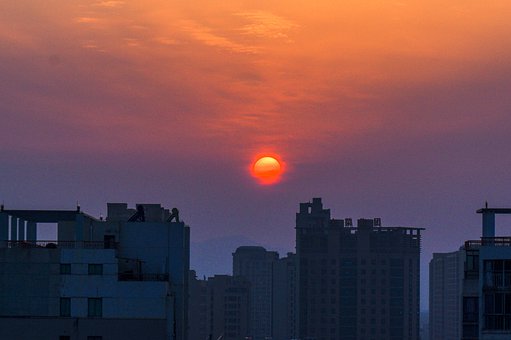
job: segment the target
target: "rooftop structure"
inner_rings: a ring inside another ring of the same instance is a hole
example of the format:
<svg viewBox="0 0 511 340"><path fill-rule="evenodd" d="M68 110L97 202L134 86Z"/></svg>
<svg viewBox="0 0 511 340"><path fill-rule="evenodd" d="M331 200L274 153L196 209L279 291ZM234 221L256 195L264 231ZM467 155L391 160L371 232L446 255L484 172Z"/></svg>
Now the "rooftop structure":
<svg viewBox="0 0 511 340"><path fill-rule="evenodd" d="M170 211L157 204L139 204L136 209L129 209L126 203L109 203L107 220L95 218L82 212L78 206L76 210L11 210L0 208L0 339L80 339L90 337L97 339L130 339L153 338L172 340L187 340L189 247L189 227L179 220L177 209ZM53 223L57 225L57 238L53 240L37 240L37 223Z"/></svg>

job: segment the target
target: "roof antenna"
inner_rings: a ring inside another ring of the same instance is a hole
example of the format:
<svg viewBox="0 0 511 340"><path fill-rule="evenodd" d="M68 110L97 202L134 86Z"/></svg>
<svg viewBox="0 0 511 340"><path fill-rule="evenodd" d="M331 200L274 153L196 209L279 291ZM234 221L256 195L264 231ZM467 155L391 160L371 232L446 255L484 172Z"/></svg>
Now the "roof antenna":
<svg viewBox="0 0 511 340"><path fill-rule="evenodd" d="M81 209L78 200L76 203L76 211L79 212L80 212Z"/></svg>
<svg viewBox="0 0 511 340"><path fill-rule="evenodd" d="M485 208L488 209L488 201L486 201L485 204Z"/></svg>
<svg viewBox="0 0 511 340"><path fill-rule="evenodd" d="M3 212L4 210L4 202L2 199L2 202L0 206L0 212Z"/></svg>

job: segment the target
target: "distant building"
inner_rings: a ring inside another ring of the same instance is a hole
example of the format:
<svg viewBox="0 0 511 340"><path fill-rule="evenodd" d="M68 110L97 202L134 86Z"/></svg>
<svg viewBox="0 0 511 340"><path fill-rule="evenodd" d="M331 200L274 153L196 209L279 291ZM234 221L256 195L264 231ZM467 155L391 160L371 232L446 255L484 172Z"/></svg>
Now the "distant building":
<svg viewBox="0 0 511 340"><path fill-rule="evenodd" d="M246 340L249 333L248 325L249 319L249 283L243 277L235 277L227 275L216 275L205 280L200 280L196 278L195 274L192 270L190 278L190 326L189 338L199 340L215 340L219 339L226 340Z"/></svg>
<svg viewBox="0 0 511 340"><path fill-rule="evenodd" d="M380 219L359 219L356 227L352 226L351 219L341 220L331 219L330 210L324 209L320 198L314 198L312 203L301 203L299 211L296 215L296 234L298 301L297 335L300 340L398 340L419 340L419 302L420 228L404 227L382 227Z"/></svg>
<svg viewBox="0 0 511 340"><path fill-rule="evenodd" d="M465 259L465 250L461 249L450 253L434 253L429 265L429 340L435 340L439 339L446 340L460 340L462 336L462 316L464 267Z"/></svg>
<svg viewBox="0 0 511 340"><path fill-rule="evenodd" d="M118 340L145 339L187 340L188 314L189 227L179 221L177 208L171 212L156 204L137 205L137 209L128 209L127 204L108 204L108 215L106 220L94 218L78 210L12 210L0 209L0 339ZM57 240L37 240L37 223L55 223L59 226Z"/></svg>
<svg viewBox="0 0 511 340"><path fill-rule="evenodd" d="M271 251L266 251L263 247L251 246L243 246L237 248L233 256L233 275L246 278L250 284L250 310L249 335L254 340L262 340L271 339L272 335L272 297L273 299L272 284L273 264L278 260L279 256L277 252Z"/></svg>
<svg viewBox="0 0 511 340"><path fill-rule="evenodd" d="M297 296L296 295L297 291L296 254L288 253L286 257L280 259L274 262L273 267L273 306L272 313L273 317L272 322L272 340L288 340L297 338L296 329Z"/></svg>
<svg viewBox="0 0 511 340"><path fill-rule="evenodd" d="M211 329L212 312L210 302L211 298L207 283L207 280L198 279L194 270L190 270L189 275L189 325L190 325L188 334L190 340L194 339L201 340L209 340Z"/></svg>

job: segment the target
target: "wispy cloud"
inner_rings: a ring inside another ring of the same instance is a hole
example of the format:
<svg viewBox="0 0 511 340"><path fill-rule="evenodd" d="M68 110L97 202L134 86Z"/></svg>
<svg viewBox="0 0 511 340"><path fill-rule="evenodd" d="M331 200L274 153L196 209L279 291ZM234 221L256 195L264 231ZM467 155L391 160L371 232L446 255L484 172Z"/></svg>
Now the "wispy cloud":
<svg viewBox="0 0 511 340"><path fill-rule="evenodd" d="M177 45L178 43L179 42L175 39L170 38L166 37L156 37L158 38L154 38L153 40L160 44L165 45Z"/></svg>
<svg viewBox="0 0 511 340"><path fill-rule="evenodd" d="M125 38L124 41L127 46L132 47L139 47L141 46L141 42L137 39L133 38Z"/></svg>
<svg viewBox="0 0 511 340"><path fill-rule="evenodd" d="M252 12L248 12L236 13L236 15L243 17L251 23L245 25L240 29L243 34L253 35L260 37L277 39L289 39L288 32L292 29L298 27L298 25L289 20L265 11L256 11Z"/></svg>
<svg viewBox="0 0 511 340"><path fill-rule="evenodd" d="M102 1L94 4L94 6L101 7L105 7L109 8L120 7L124 5L125 5L125 1L118 1L113 0L109 1Z"/></svg>
<svg viewBox="0 0 511 340"><path fill-rule="evenodd" d="M94 17L80 17L75 19L75 20L77 23L81 23L90 24L99 22L99 19Z"/></svg>
<svg viewBox="0 0 511 340"><path fill-rule="evenodd" d="M191 35L195 39L209 46L216 47L227 50L232 52L253 54L258 52L257 47L241 44L233 41L226 37L215 34L210 28L199 24L193 21L189 20L181 21L181 26L183 30Z"/></svg>

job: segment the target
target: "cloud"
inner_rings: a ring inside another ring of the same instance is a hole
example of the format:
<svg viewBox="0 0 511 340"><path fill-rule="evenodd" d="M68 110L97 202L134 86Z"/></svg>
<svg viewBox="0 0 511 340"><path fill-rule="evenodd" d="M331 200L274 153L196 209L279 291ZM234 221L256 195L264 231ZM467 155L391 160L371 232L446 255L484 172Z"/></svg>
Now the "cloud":
<svg viewBox="0 0 511 340"><path fill-rule="evenodd" d="M284 39L289 39L288 31L299 26L291 21L282 17L273 14L268 12L260 11L256 11L252 12L248 12L236 13L236 15L240 16L251 22L243 26L240 30L243 34L252 35L263 38Z"/></svg>
<svg viewBox="0 0 511 340"><path fill-rule="evenodd" d="M101 7L105 7L110 8L119 7L125 5L125 1L118 1L113 0L109 1L105 1L99 2L94 4L94 6Z"/></svg>
<svg viewBox="0 0 511 340"><path fill-rule="evenodd" d="M80 17L75 19L75 21L78 23L84 23L89 24L96 23L100 20L98 18L90 17Z"/></svg>
<svg viewBox="0 0 511 340"><path fill-rule="evenodd" d="M212 29L202 25L190 20L185 20L181 22L182 30L188 33L195 39L209 46L216 47L233 52L242 53L253 54L258 52L258 48L253 46L241 44L233 41L223 36L218 35L212 32Z"/></svg>
<svg viewBox="0 0 511 340"><path fill-rule="evenodd" d="M175 39L170 38L166 37L156 37L158 38L154 38L154 42L155 41L160 44L165 45L176 45L180 43Z"/></svg>

